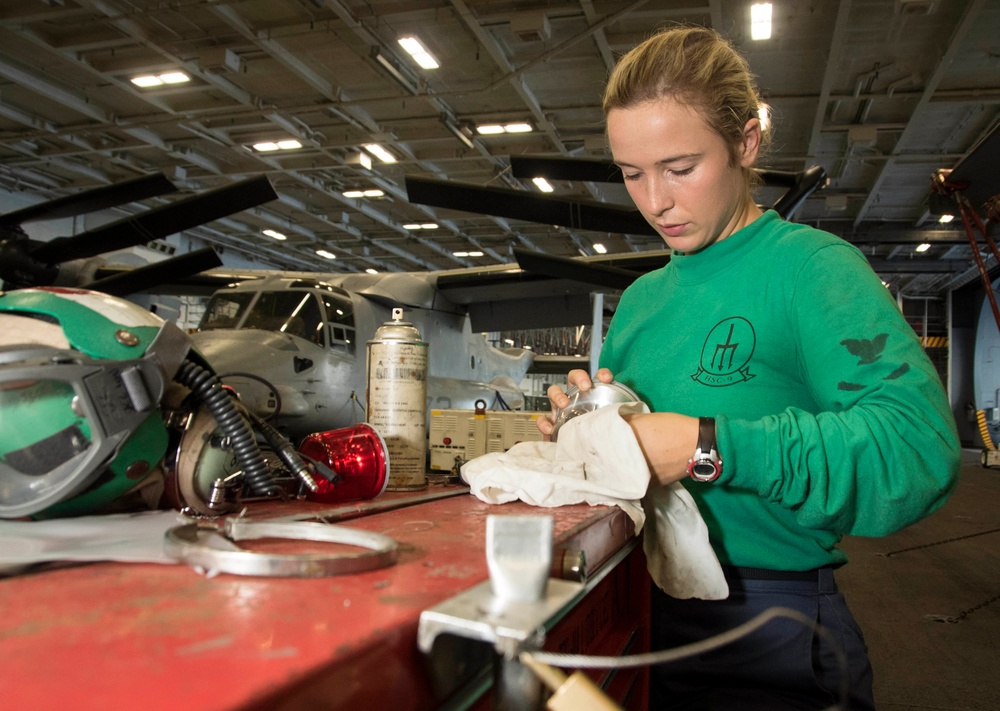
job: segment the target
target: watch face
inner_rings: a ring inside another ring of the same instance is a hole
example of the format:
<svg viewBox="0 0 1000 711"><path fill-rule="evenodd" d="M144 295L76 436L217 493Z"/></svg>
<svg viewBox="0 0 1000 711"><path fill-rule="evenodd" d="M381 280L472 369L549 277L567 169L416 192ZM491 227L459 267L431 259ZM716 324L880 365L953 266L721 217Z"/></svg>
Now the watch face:
<svg viewBox="0 0 1000 711"><path fill-rule="evenodd" d="M715 463L709 460L702 460L693 464L692 469L692 475L700 479L715 477L718 473Z"/></svg>

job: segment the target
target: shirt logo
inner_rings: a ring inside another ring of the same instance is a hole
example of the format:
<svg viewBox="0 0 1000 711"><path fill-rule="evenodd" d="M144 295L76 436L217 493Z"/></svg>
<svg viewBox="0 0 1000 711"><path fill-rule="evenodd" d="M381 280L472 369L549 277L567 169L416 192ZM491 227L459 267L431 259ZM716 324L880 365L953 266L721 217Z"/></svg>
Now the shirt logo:
<svg viewBox="0 0 1000 711"><path fill-rule="evenodd" d="M722 387L744 382L756 376L749 372L749 364L754 352L756 341L754 329L748 320L741 317L730 317L715 325L708 335L704 343L697 372L691 376L693 380L705 385L715 387Z"/></svg>

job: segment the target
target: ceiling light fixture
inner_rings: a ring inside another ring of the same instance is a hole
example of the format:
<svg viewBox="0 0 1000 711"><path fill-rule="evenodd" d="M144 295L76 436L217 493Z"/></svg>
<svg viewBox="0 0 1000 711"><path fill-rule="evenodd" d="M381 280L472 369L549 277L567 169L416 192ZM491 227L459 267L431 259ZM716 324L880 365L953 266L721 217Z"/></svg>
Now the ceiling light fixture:
<svg viewBox="0 0 1000 711"><path fill-rule="evenodd" d="M368 144L363 147L373 155L385 163L394 163L397 161L396 157L383 147L377 144Z"/></svg>
<svg viewBox="0 0 1000 711"><path fill-rule="evenodd" d="M376 275L379 273L376 269L372 268L366 268L365 272L372 275Z"/></svg>
<svg viewBox="0 0 1000 711"><path fill-rule="evenodd" d="M483 256L483 252L479 251L454 251L453 256L461 258L468 257L479 257Z"/></svg>
<svg viewBox="0 0 1000 711"><path fill-rule="evenodd" d="M593 250L599 254L607 254L607 248L601 243L593 243Z"/></svg>
<svg viewBox="0 0 1000 711"><path fill-rule="evenodd" d="M259 152L269 152L295 150L302 148L302 144L298 140L292 139L285 139L280 141L272 141L253 144L253 149Z"/></svg>
<svg viewBox="0 0 1000 711"><path fill-rule="evenodd" d="M271 229L266 229L261 232L265 235L271 237L276 240L283 241L287 239L286 235Z"/></svg>
<svg viewBox="0 0 1000 711"><path fill-rule="evenodd" d="M420 40L413 36L406 36L398 39L399 44L422 68L430 70L439 68L439 64L435 57L430 53Z"/></svg>
<svg viewBox="0 0 1000 711"><path fill-rule="evenodd" d="M939 223L945 224L949 223L955 219L955 216L951 214L942 214L939 218Z"/></svg>
<svg viewBox="0 0 1000 711"><path fill-rule="evenodd" d="M545 178L541 177L535 177L532 181L538 188L541 192L549 193L554 191L554 189L548 182Z"/></svg>
<svg viewBox="0 0 1000 711"><path fill-rule="evenodd" d="M476 131L481 135L497 135L505 133L525 133L534 131L532 125L524 122L518 122L503 125L499 124L484 124L476 127Z"/></svg>
<svg viewBox="0 0 1000 711"><path fill-rule="evenodd" d="M342 193L344 197L355 199L367 197L370 198L384 197L384 191L377 189L367 189L365 190L354 190L346 191Z"/></svg>
<svg viewBox="0 0 1000 711"><path fill-rule="evenodd" d="M923 243L914 248L916 252L921 253L925 252L929 250L931 246L929 243Z"/></svg>
<svg viewBox="0 0 1000 711"><path fill-rule="evenodd" d="M533 128L530 124L522 122L507 124L504 127L505 132L510 133L523 133L532 132Z"/></svg>
<svg viewBox="0 0 1000 711"><path fill-rule="evenodd" d="M765 40L771 38L771 27L772 7L772 3L756 3L751 6L751 39L756 40Z"/></svg>
<svg viewBox="0 0 1000 711"><path fill-rule="evenodd" d="M429 230L438 229L439 225L436 223L430 222L432 223L410 223L404 224L404 229L411 230Z"/></svg>
<svg viewBox="0 0 1000 711"><path fill-rule="evenodd" d="M321 249L316 250L316 254L327 259L335 259L335 255L328 251Z"/></svg>
<svg viewBox="0 0 1000 711"><path fill-rule="evenodd" d="M137 86L143 88L151 88L166 85L174 85L191 81L190 78L186 73L180 71L164 72L158 75L145 75L133 77L130 81Z"/></svg>

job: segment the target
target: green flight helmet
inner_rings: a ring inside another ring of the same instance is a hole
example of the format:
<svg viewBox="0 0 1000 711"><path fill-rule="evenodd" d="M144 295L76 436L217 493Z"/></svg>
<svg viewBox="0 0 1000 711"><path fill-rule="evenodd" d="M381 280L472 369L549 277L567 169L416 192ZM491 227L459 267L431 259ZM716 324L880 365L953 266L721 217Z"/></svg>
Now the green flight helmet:
<svg viewBox="0 0 1000 711"><path fill-rule="evenodd" d="M187 333L129 301L97 292L80 289L49 287L0 292L0 518L44 518L79 515L98 511L136 487L158 467L167 450L169 437L159 406L165 390L191 349Z"/></svg>

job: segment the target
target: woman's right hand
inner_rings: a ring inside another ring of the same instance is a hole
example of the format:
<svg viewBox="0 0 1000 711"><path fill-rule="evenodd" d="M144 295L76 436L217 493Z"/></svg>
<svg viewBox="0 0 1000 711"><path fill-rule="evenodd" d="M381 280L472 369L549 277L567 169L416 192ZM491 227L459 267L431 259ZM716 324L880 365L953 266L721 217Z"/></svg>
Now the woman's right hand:
<svg viewBox="0 0 1000 711"><path fill-rule="evenodd" d="M549 417L536 419L536 426L543 435L546 441L550 440L554 427L554 423L557 411L568 406L571 402L564 389L558 385L553 385L548 388L547 393L552 408ZM582 369L574 369L569 372L567 378L567 386L574 386L581 391L587 391L592 387L593 382L588 373ZM595 375L596 380L605 383L610 383L614 380L611 371L606 368L600 368Z"/></svg>

